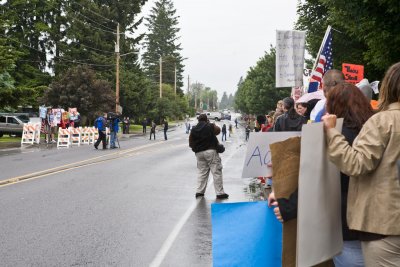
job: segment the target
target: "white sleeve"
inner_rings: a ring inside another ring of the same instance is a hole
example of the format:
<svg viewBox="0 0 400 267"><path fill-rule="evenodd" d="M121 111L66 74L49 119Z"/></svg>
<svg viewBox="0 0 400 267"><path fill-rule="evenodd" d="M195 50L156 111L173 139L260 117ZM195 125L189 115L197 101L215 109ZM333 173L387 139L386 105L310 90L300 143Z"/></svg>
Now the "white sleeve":
<svg viewBox="0 0 400 267"><path fill-rule="evenodd" d="M326 99L321 99L321 100L317 102L315 106L311 112L310 116L310 120L315 121L315 119L319 112L324 108L326 101Z"/></svg>

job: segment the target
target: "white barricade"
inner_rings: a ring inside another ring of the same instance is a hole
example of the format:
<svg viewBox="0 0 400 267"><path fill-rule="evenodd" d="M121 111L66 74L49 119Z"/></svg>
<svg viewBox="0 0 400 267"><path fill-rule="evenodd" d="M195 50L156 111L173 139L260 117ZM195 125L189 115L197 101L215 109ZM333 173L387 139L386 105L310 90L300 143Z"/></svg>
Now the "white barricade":
<svg viewBox="0 0 400 267"><path fill-rule="evenodd" d="M58 135L57 147L65 147L69 148L69 147L71 144L70 131L67 129L65 129L59 128Z"/></svg>
<svg viewBox="0 0 400 267"><path fill-rule="evenodd" d="M81 143L84 144L90 144L91 142L91 128L85 127L83 129L82 127Z"/></svg>
<svg viewBox="0 0 400 267"><path fill-rule="evenodd" d="M34 143L39 144L40 142L40 124L38 123L33 124L31 123L27 123L23 125L23 129L21 141L21 145L26 144L32 144Z"/></svg>
<svg viewBox="0 0 400 267"><path fill-rule="evenodd" d="M88 128L90 129L91 137L90 135L91 144L94 144L97 140L99 137L98 130L94 127Z"/></svg>
<svg viewBox="0 0 400 267"><path fill-rule="evenodd" d="M77 128L71 127L69 128L70 134L70 142L71 146L76 145L80 146L81 144L82 132L82 128Z"/></svg>
<svg viewBox="0 0 400 267"><path fill-rule="evenodd" d="M106 146L109 146L110 144L111 136L111 132L109 127L106 127Z"/></svg>

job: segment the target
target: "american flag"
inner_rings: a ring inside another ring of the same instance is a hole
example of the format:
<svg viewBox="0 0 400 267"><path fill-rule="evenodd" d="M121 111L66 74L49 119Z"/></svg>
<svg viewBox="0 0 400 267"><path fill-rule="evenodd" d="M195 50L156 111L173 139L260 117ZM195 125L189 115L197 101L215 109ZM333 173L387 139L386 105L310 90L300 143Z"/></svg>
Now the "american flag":
<svg viewBox="0 0 400 267"><path fill-rule="evenodd" d="M312 73L311 76L310 82L319 82L321 85L322 78L326 71L327 71L333 68L332 47L332 31L330 27L329 26L329 31L324 43L321 45L323 48L318 59L318 63L315 69Z"/></svg>

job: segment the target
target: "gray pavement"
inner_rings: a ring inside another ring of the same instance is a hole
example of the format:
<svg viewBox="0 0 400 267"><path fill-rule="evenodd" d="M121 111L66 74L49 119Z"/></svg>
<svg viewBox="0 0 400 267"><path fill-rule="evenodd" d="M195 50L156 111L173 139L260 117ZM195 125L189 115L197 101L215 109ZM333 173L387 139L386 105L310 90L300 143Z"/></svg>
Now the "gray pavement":
<svg viewBox="0 0 400 267"><path fill-rule="evenodd" d="M149 141L147 136L133 136L121 141L121 149L103 151L87 146L69 149L35 149L27 153L4 154L0 156L2 166L1 179L12 177L68 164L73 167L61 170L21 182L0 187L0 252L1 266L148 266L152 263L156 266L212 266L210 204L216 202L214 188L210 184L204 198L195 200L194 196L196 183L196 161L193 153L188 146L188 137L183 127L180 126L169 132L169 140L164 142L161 131L157 136L157 141ZM234 130L234 135L225 143L226 151L221 155L224 166L224 188L231 197L223 202L234 202L260 199L264 193L255 183L240 178L246 148L242 128L238 131ZM87 159L95 159L87 164L75 164Z"/></svg>

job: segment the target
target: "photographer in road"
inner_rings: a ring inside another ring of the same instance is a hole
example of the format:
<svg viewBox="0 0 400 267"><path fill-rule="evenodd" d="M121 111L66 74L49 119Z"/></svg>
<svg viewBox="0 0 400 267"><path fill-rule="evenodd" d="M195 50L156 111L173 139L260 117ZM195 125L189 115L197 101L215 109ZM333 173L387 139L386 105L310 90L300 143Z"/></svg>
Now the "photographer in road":
<svg viewBox="0 0 400 267"><path fill-rule="evenodd" d="M103 149L107 149L106 136L106 125L107 113L104 113L103 116L99 116L96 120L94 126L98 129L99 137L94 145L95 149L98 149L98 145L99 145L101 141L103 144Z"/></svg>
<svg viewBox="0 0 400 267"><path fill-rule="evenodd" d="M109 124L110 128L110 149L112 149L117 148L115 144L116 138L117 140L117 136L119 129L119 122L120 124L119 114L113 113L110 112L108 115ZM129 124L130 123L126 124L129 125Z"/></svg>
<svg viewBox="0 0 400 267"><path fill-rule="evenodd" d="M226 199L230 196L224 192L223 184L222 167L221 159L218 153L224 153L224 147L218 143L217 135L221 132L220 128L216 125L208 121L206 114L201 114L198 118L198 124L194 127L193 127L189 136L189 145L195 153L197 161L198 175L198 183L195 196L196 198L204 196L207 186L210 170L214 180L214 186L217 199Z"/></svg>

